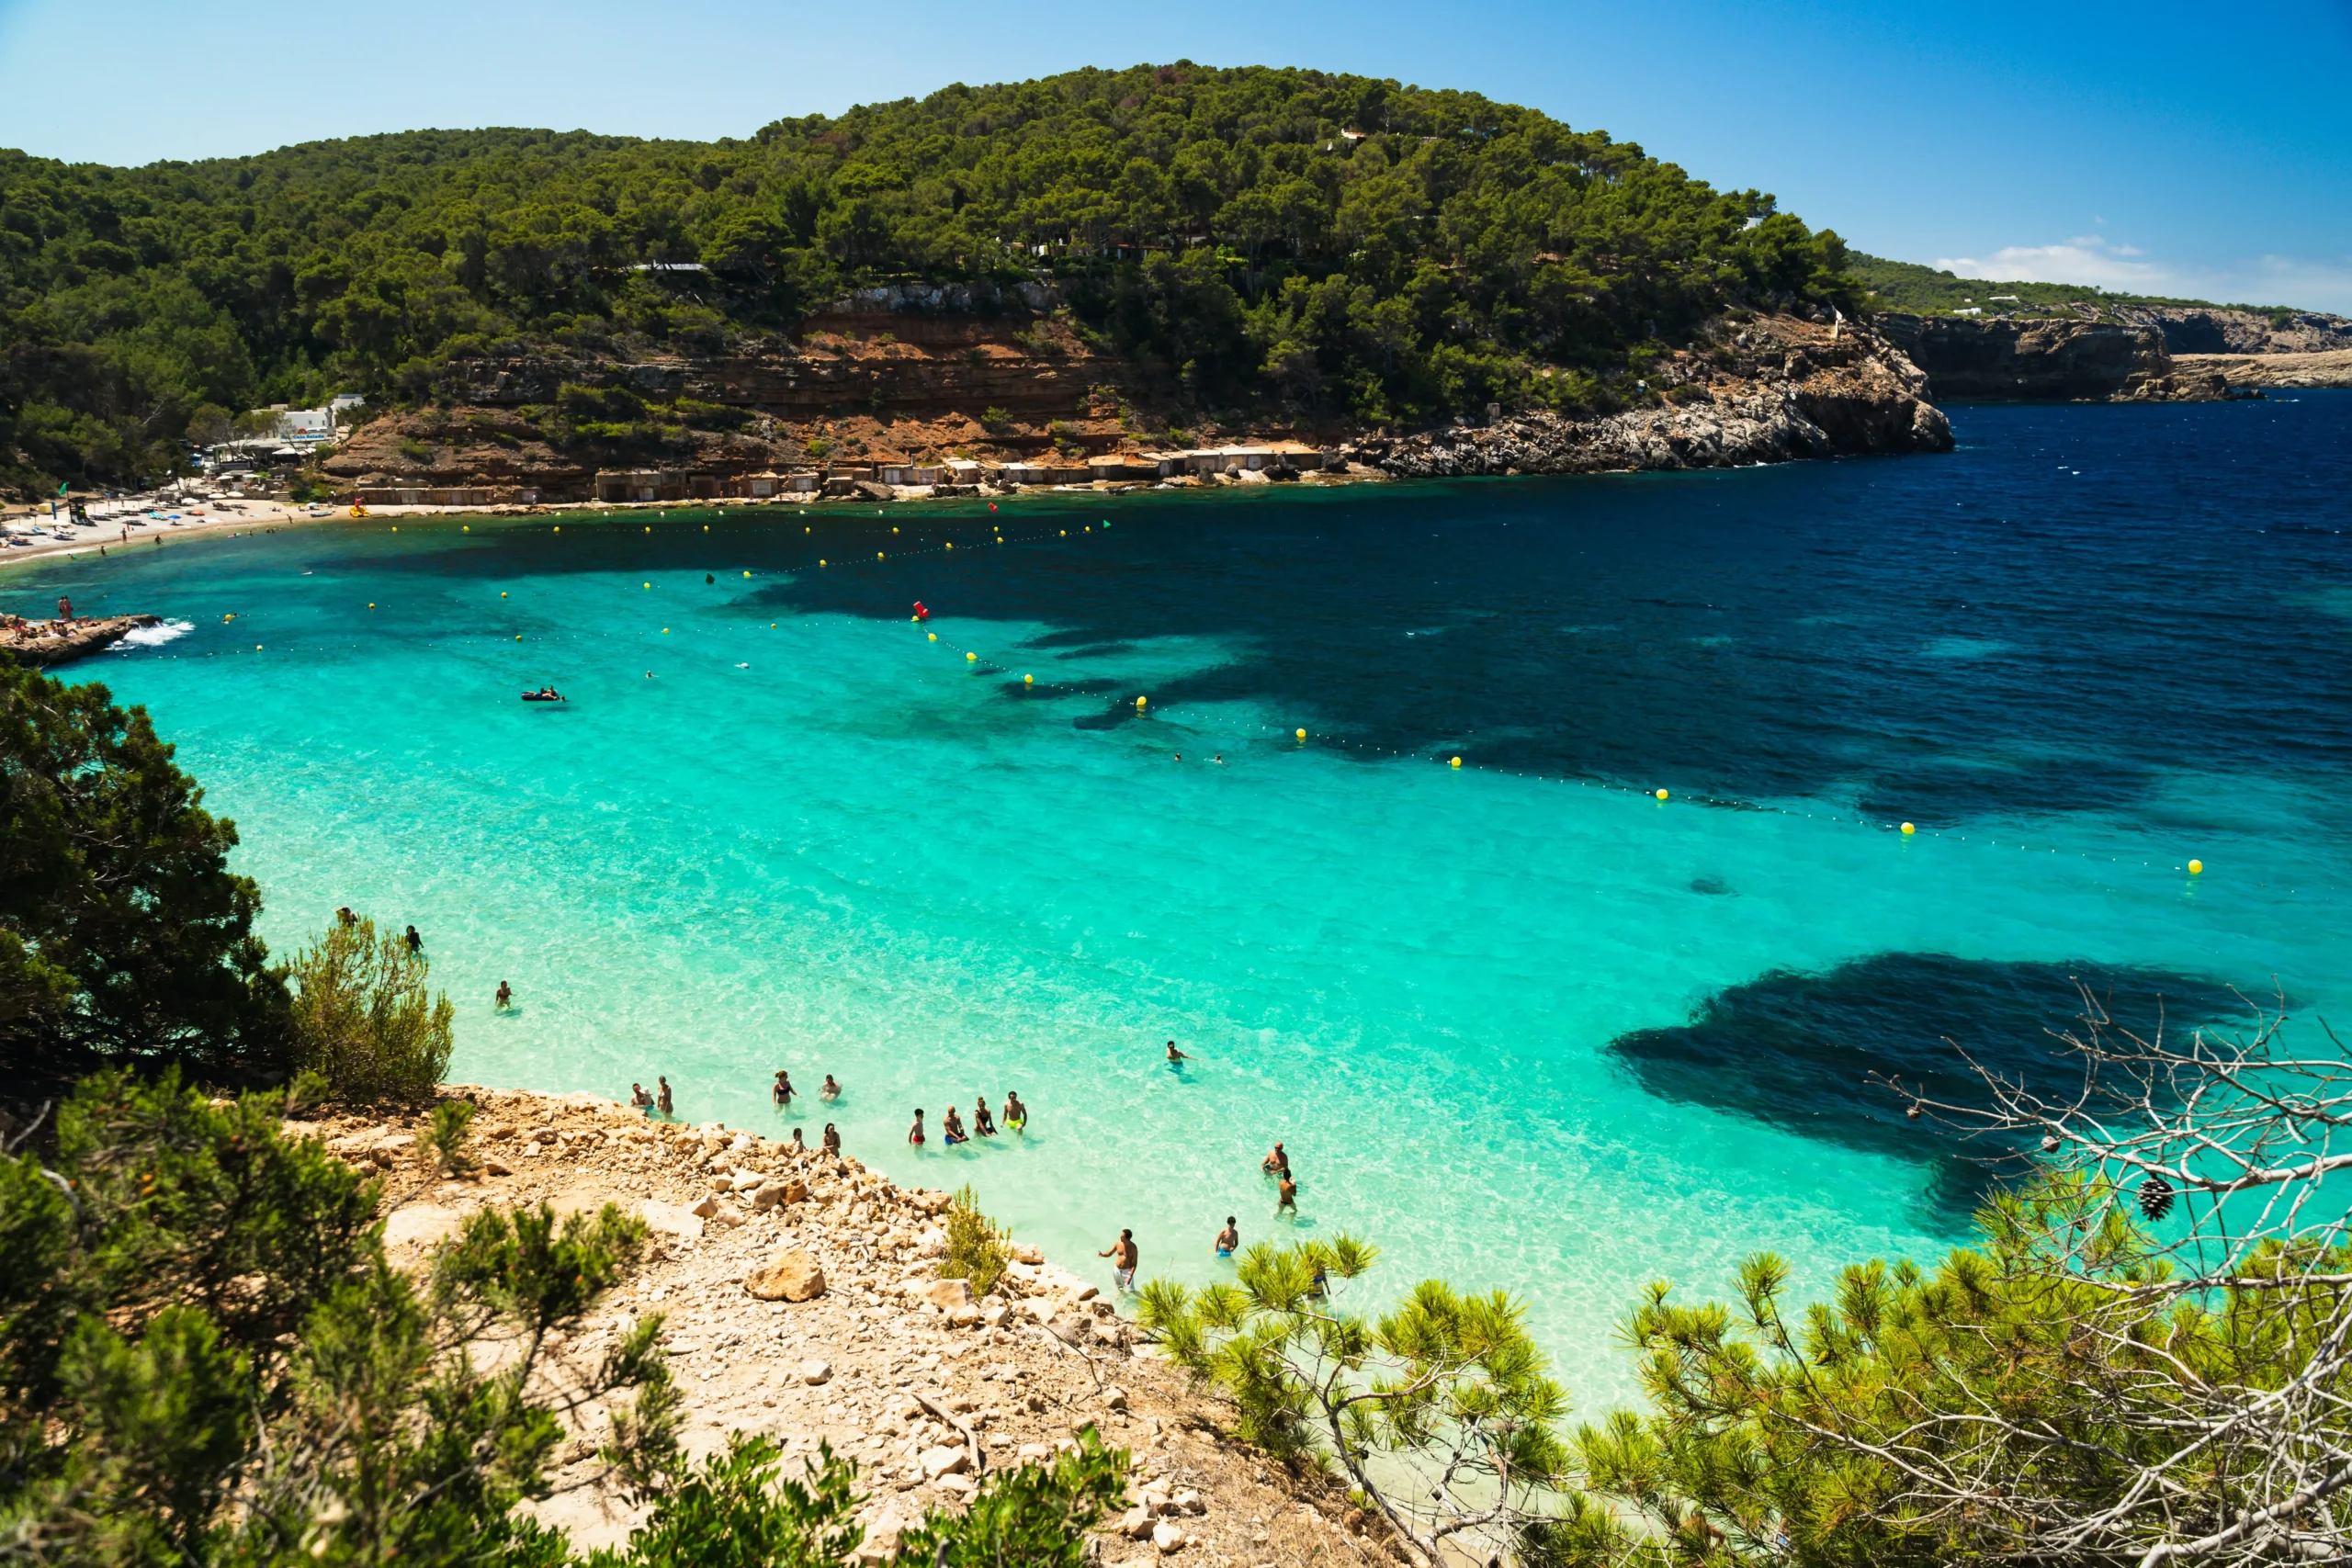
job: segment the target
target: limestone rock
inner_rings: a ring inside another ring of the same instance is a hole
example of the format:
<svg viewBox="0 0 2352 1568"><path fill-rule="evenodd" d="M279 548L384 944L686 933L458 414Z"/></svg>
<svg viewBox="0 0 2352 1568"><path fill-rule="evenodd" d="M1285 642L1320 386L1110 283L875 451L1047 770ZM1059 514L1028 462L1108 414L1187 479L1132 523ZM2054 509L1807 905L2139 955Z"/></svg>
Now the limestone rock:
<svg viewBox="0 0 2352 1568"><path fill-rule="evenodd" d="M1118 1533L1129 1539L1141 1540L1151 1533L1153 1527L1153 1516L1148 1507L1139 1505L1127 1510L1118 1520L1115 1528Z"/></svg>
<svg viewBox="0 0 2352 1568"><path fill-rule="evenodd" d="M692 1207L690 1213L698 1218L707 1221L717 1215L719 1207L715 1197L707 1196Z"/></svg>
<svg viewBox="0 0 2352 1568"><path fill-rule="evenodd" d="M924 1283L920 1290L921 1298L934 1305L952 1312L956 1308L974 1306L975 1303L968 1282L961 1279L938 1279Z"/></svg>
<svg viewBox="0 0 2352 1568"><path fill-rule="evenodd" d="M810 1386L820 1386L831 1381L833 1371L829 1363L820 1359L811 1359L800 1362L795 1374L802 1383Z"/></svg>
<svg viewBox="0 0 2352 1568"><path fill-rule="evenodd" d="M744 1282L749 1293L758 1300L798 1303L812 1300L825 1293L826 1282L820 1267L807 1250L797 1248L784 1252L764 1267L747 1276Z"/></svg>
<svg viewBox="0 0 2352 1568"><path fill-rule="evenodd" d="M1161 1555L1170 1555L1181 1551L1186 1543L1186 1536L1180 1527L1162 1520L1151 1529L1151 1538L1154 1547Z"/></svg>
<svg viewBox="0 0 2352 1568"><path fill-rule="evenodd" d="M703 1220L697 1213L681 1205L649 1200L640 1205L640 1213L650 1230L687 1238L698 1238L704 1235L705 1227Z"/></svg>
<svg viewBox="0 0 2352 1568"><path fill-rule="evenodd" d="M961 1446L941 1445L925 1450L921 1456L919 1462L926 1479L935 1481L944 1475L963 1473L970 1468L970 1457L967 1450Z"/></svg>

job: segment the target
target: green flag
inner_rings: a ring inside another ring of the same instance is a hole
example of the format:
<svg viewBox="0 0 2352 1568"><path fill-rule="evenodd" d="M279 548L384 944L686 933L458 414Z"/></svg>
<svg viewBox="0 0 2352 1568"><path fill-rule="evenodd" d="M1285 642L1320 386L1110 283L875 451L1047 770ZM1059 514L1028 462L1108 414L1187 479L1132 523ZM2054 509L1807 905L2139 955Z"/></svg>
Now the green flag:
<svg viewBox="0 0 2352 1568"><path fill-rule="evenodd" d="M60 497L63 497L67 494L68 487L67 482L61 481L57 493Z"/></svg>

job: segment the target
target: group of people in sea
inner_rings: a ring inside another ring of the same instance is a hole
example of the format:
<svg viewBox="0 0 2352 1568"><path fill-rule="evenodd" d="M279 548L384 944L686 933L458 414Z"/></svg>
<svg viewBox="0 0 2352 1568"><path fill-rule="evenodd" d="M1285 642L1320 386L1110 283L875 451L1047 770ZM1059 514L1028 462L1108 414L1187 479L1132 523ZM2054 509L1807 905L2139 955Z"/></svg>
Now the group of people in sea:
<svg viewBox="0 0 2352 1568"><path fill-rule="evenodd" d="M943 1145L952 1146L971 1141L974 1137L992 1137L999 1134L998 1120L991 1116L985 1093L975 1098L971 1127L967 1130L956 1107L951 1102L942 1118L940 1127ZM1007 1090L1001 1112L1002 1131L1016 1134L1024 1134L1030 1114L1016 1091ZM924 1109L915 1108L913 1122L905 1140L910 1145L921 1147L927 1143Z"/></svg>

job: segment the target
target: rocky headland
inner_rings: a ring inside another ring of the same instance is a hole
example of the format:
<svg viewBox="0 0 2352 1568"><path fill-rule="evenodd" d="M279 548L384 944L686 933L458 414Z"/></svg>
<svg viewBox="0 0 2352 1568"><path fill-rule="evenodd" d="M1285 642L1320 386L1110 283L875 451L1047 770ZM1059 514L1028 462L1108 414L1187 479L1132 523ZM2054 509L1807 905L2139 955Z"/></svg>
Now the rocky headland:
<svg viewBox="0 0 2352 1568"><path fill-rule="evenodd" d="M772 1435L794 1459L814 1457L820 1442L857 1461L867 1559L879 1561L926 1507L960 1506L985 1472L1051 1455L1089 1425L1135 1457L1130 1507L1099 1529L1102 1562L1295 1568L1394 1560L1381 1526L1319 1475L1286 1469L1222 1436L1229 1414L1191 1389L1095 1285L1017 1242L1004 1277L986 1298L939 1273L947 1192L901 1188L854 1158L831 1158L735 1129L661 1122L602 1099L452 1086L443 1092L477 1107L469 1145L478 1168L452 1179L421 1158L425 1117L338 1114L286 1123L356 1168L382 1176L387 1243L396 1262L417 1267L478 1208L543 1202L568 1213L616 1204L649 1225L649 1257L571 1348L590 1352L644 1314L660 1312L687 1419L681 1438L691 1455L715 1452L730 1432ZM596 1485L593 1434L576 1430L541 1517L587 1546L619 1540L639 1517L616 1494Z"/></svg>
<svg viewBox="0 0 2352 1568"><path fill-rule="evenodd" d="M0 616L0 649L21 663L37 668L57 665L107 649L136 628L159 625L159 617L150 614L103 617L78 617L73 620L34 620L13 616Z"/></svg>
<svg viewBox="0 0 2352 1568"><path fill-rule="evenodd" d="M2193 375L2220 376L2231 388L2257 389L2352 388L2352 347L2318 352L2290 352L2247 354L2180 354L2176 359L2184 371Z"/></svg>
<svg viewBox="0 0 2352 1568"><path fill-rule="evenodd" d="M1928 396L1947 400L2073 400L2136 401L2215 400L2245 394L2211 371L2187 367L2169 351L2160 325L2100 319L1918 316L1893 313L1876 319L1881 329L1925 376Z"/></svg>

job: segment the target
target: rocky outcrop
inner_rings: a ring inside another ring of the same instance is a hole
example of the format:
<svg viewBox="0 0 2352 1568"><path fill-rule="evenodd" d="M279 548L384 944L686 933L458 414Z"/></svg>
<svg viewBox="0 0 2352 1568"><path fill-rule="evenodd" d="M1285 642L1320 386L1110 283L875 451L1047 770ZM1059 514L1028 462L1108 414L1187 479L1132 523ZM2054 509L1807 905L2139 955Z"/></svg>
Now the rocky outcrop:
<svg viewBox="0 0 2352 1568"><path fill-rule="evenodd" d="M1726 327L1713 344L1667 361L1646 380L1664 394L1659 406L1585 418L1536 412L1357 446L1356 455L1393 475L1416 478L1715 468L1862 454L1950 451L1953 444L1948 421L1927 399L1927 378L1886 340L1866 330L1775 318Z"/></svg>
<svg viewBox="0 0 2352 1568"><path fill-rule="evenodd" d="M0 649L25 665L40 668L63 663L108 648L133 629L160 624L159 617L149 614L120 616L41 621L0 616Z"/></svg>
<svg viewBox="0 0 2352 1568"><path fill-rule="evenodd" d="M1896 313L1878 318L1878 326L1926 375L1930 394L1939 400L2028 401L2211 400L2233 395L2226 382L2213 374L2184 370L2171 356L2158 325L2101 320L1923 317Z"/></svg>
<svg viewBox="0 0 2352 1568"><path fill-rule="evenodd" d="M2238 355L2201 354L2177 355L2176 361L2184 374L2194 376L2219 376L2230 389L2352 388L2352 347L2327 352Z"/></svg>
<svg viewBox="0 0 2352 1568"><path fill-rule="evenodd" d="M2311 311L2258 311L2215 307L2125 305L2111 308L2114 314L2123 321L2153 325L2162 333L2166 351L2178 357L2198 355L2304 355L2352 351L2352 318Z"/></svg>

